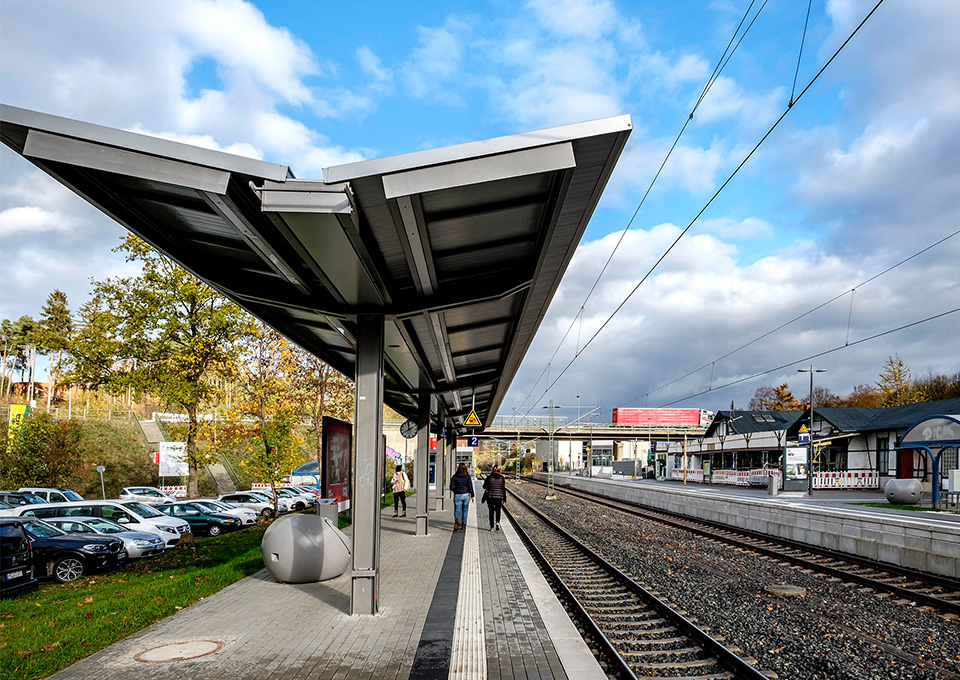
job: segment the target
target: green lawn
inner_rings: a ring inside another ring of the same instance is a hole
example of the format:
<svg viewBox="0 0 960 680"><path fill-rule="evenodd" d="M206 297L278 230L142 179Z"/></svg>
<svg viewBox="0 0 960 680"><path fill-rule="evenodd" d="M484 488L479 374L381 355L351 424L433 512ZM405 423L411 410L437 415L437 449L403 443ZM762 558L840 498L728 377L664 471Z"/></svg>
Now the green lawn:
<svg viewBox="0 0 960 680"><path fill-rule="evenodd" d="M260 524L243 530L196 542L196 548L181 547L155 558L136 561L121 569L89 576L72 583L46 586L37 592L0 602L0 680L32 680L45 677L263 568L260 546L267 524ZM344 512L337 522L341 528L349 526L351 518ZM389 492L380 507L393 505L393 494Z"/></svg>
<svg viewBox="0 0 960 680"><path fill-rule="evenodd" d="M882 508L900 510L923 512L949 512L951 511L943 508L934 508L929 506L913 505L903 505L887 503L851 503L851 505L855 505Z"/></svg>

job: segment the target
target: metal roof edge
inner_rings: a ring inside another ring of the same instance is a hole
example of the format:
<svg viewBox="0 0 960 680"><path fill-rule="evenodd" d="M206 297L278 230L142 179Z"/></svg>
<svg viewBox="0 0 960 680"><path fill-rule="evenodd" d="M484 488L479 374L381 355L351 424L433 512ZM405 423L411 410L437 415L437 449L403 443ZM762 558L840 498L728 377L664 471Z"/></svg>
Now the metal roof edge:
<svg viewBox="0 0 960 680"><path fill-rule="evenodd" d="M403 154L327 167L323 169L324 182L338 182L425 167L553 144L602 135L611 134L632 130L632 120L629 114L628 114L529 132L515 134Z"/></svg>
<svg viewBox="0 0 960 680"><path fill-rule="evenodd" d="M169 158L213 168L281 181L289 177L289 170L286 166L144 134L112 128L0 103L0 123L21 126L63 136L94 142L160 157Z"/></svg>

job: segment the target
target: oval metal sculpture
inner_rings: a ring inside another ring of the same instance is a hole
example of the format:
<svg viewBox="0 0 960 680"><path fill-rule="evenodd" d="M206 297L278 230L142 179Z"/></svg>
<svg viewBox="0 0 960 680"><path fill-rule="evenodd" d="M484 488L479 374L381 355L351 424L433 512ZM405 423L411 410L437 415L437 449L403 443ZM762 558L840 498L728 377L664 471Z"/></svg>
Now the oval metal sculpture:
<svg viewBox="0 0 960 680"><path fill-rule="evenodd" d="M304 583L321 581L334 578L344 573L351 561L350 540L330 520L313 515L293 515L275 521L264 534L261 547L264 564L273 577L278 581L286 583Z"/></svg>
<svg viewBox="0 0 960 680"><path fill-rule="evenodd" d="M913 505L920 502L922 491L922 485L920 481L916 479L891 479L886 484L884 488L884 495L887 501L892 504L907 505Z"/></svg>

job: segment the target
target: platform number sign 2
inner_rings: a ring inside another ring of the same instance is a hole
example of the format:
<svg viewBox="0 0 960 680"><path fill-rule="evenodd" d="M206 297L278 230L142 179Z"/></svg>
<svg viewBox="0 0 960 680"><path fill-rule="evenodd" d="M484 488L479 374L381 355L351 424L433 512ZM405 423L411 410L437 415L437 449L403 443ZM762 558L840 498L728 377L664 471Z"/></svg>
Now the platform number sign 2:
<svg viewBox="0 0 960 680"><path fill-rule="evenodd" d="M475 436L467 436L467 447L479 447L479 437Z"/></svg>

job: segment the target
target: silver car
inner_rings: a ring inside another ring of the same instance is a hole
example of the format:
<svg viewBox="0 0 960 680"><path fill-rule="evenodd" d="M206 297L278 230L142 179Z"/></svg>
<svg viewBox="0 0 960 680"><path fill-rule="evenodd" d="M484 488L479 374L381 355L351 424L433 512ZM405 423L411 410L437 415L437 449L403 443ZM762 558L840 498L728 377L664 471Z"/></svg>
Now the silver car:
<svg viewBox="0 0 960 680"><path fill-rule="evenodd" d="M212 513L223 514L231 516L241 520L244 526L256 524L259 517L259 513L253 509L242 507L234 506L228 503L210 499L200 499L191 502Z"/></svg>
<svg viewBox="0 0 960 680"><path fill-rule="evenodd" d="M248 508L257 512L264 517L270 517L273 513L273 502L262 495L252 492L241 491L233 493L219 496L217 500L234 506ZM282 514L288 512L289 508L285 500L280 499L278 503L278 511Z"/></svg>
<svg viewBox="0 0 960 680"><path fill-rule="evenodd" d="M44 520L68 533L75 534L101 534L122 540L129 558L138 558L154 556L163 553L165 548L165 541L156 534L131 530L113 521L97 517L84 516L72 517L54 517Z"/></svg>
<svg viewBox="0 0 960 680"><path fill-rule="evenodd" d="M168 504L178 502L178 499L154 487L138 486L123 488L119 495L119 499L125 501L135 501L152 506Z"/></svg>

